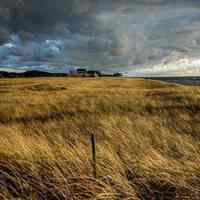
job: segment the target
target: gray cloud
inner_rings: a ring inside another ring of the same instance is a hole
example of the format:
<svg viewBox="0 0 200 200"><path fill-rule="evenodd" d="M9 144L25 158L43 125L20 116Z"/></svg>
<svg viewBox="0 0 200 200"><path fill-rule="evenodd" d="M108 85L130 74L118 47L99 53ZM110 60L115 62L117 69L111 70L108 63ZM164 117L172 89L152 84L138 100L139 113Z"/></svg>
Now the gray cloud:
<svg viewBox="0 0 200 200"><path fill-rule="evenodd" d="M155 66L159 66L158 71L165 73L169 73L170 69L169 64L185 57L192 59L197 59L200 52L200 2L193 0L188 1L184 0L114 0L74 0L72 1L60 0L56 2L51 0L45 0L41 3L39 0L31 1L17 1L17 6L13 0L5 1L0 1L0 8L7 8L7 13L0 22L4 43L0 47L0 65L32 65L29 63L44 63L55 68L57 62L59 69L62 62L63 65L86 66L97 68L130 70L134 73L146 71L155 73ZM6 33L12 35L9 40ZM168 67L165 67L165 63L168 63ZM12 17L17 16L15 21ZM163 70L159 69L163 66Z"/></svg>

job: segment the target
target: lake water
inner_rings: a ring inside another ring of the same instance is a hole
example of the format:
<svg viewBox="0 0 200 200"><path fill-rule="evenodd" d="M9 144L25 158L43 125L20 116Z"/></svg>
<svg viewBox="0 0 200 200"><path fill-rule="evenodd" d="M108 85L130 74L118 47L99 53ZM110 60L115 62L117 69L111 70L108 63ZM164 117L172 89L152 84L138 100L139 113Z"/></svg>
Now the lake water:
<svg viewBox="0 0 200 200"><path fill-rule="evenodd" d="M200 77L149 77L144 79L156 80L165 81L165 82L174 83L186 85L191 85L200 86Z"/></svg>

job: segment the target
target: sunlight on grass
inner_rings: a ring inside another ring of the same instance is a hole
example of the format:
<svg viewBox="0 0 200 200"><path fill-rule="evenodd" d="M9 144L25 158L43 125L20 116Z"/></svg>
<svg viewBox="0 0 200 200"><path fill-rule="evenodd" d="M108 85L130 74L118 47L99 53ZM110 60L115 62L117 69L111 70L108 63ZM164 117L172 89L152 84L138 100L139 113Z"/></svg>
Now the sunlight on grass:
<svg viewBox="0 0 200 200"><path fill-rule="evenodd" d="M131 199L142 200L157 199L176 200L191 199L198 200L200 195L200 101L200 87L182 86L147 80L126 78L83 78L37 78L35 79L0 79L0 199L21 199L26 200L31 199L35 200L56 199ZM92 175L90 134L95 134L97 141L97 173L98 177L95 181Z"/></svg>

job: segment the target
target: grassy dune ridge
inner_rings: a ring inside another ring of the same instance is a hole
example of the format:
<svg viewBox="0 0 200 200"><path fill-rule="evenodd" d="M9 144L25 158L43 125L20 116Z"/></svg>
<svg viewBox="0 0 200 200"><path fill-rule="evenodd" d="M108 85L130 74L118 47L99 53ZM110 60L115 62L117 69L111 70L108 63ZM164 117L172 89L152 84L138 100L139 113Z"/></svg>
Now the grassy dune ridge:
<svg viewBox="0 0 200 200"><path fill-rule="evenodd" d="M158 199L170 200L175 199L179 200L190 199L199 200L200 196L200 87L181 86L149 80L125 78L83 78L37 78L35 79L0 79L0 199L41 200L76 199L110 199L143 200ZM97 140L97 173L99 177L95 180L92 176L90 133L95 133Z"/></svg>

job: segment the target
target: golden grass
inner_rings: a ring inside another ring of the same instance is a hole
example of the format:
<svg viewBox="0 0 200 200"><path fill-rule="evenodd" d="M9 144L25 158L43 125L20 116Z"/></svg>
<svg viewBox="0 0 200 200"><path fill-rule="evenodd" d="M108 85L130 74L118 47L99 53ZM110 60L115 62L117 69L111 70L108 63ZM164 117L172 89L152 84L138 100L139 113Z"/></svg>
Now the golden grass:
<svg viewBox="0 0 200 200"><path fill-rule="evenodd" d="M124 199L129 200L171 200L175 199L180 200L200 200L200 88L175 85L148 80L123 78L83 78L37 78L35 79L0 79L0 199L9 200L13 199L28 200L60 200L69 199L80 200L84 199L97 200L103 199L114 200ZM97 142L97 170L98 178L94 179L92 175L91 153L90 134L96 134Z"/></svg>

